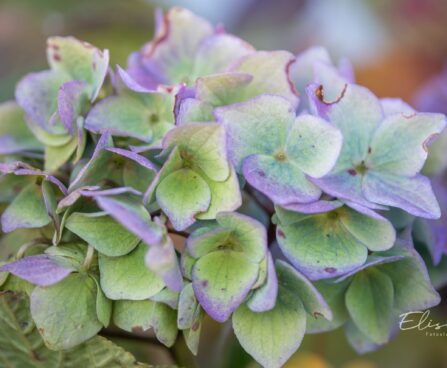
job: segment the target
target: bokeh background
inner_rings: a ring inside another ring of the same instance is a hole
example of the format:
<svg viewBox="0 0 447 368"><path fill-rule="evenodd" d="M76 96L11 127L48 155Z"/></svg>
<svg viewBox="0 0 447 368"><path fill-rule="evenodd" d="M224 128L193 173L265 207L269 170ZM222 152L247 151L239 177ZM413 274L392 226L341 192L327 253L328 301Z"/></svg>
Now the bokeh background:
<svg viewBox="0 0 447 368"><path fill-rule="evenodd" d="M242 37L259 49L286 49L296 53L311 45L319 44L328 48L334 58L347 57L353 62L358 82L368 87L380 97L400 97L409 103L413 102L418 89L447 65L447 0L178 0L0 0L0 102L13 98L15 84L25 73L46 68L45 41L49 35L72 35L111 51L111 64L126 65L126 56L152 37L153 27L153 10L157 7L167 8L173 5L184 6L211 20L216 24L223 24L225 29ZM301 350L287 363L286 368L322 368L331 367L354 368L398 367L417 368L447 368L447 337L427 337L423 331L408 331L400 333L393 341L381 350L360 357L349 347L341 330L332 333L305 337ZM197 358L190 357L181 341L171 350L159 346L146 336L129 338L123 335L108 333L110 337L136 354L139 359L154 364L169 364L176 360L188 367L223 368L258 367L242 350L233 337L229 326L221 326L209 321L202 331L201 347ZM431 314L434 320L447 323L447 310L444 291L444 302Z"/></svg>

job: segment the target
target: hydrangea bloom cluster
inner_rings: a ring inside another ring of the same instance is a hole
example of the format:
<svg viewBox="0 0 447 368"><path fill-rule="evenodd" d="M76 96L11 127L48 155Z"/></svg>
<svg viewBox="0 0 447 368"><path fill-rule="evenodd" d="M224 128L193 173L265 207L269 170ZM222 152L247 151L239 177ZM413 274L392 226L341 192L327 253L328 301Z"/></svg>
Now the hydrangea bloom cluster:
<svg viewBox="0 0 447 368"><path fill-rule="evenodd" d="M344 60L335 66L324 48L314 47L296 56L286 51L260 51L184 9L173 8L164 15L157 13L154 39L130 56L127 68L109 66L109 52L70 37L52 37L47 41L48 70L25 76L16 87L16 100L0 105L0 154L1 246L0 289L28 295L32 320L49 350L67 350L84 343L112 324L126 331L153 328L158 340L170 348L181 331L191 352L197 354L203 318L207 315L219 322L231 321L236 336L243 348L264 367L281 367L298 348L305 334L343 328L350 343L359 352L367 352L387 343L395 334L399 314L435 306L440 300L412 238L422 239L418 228L440 218L441 210L428 177L421 173L428 155L428 146L444 128L447 120L443 114L418 112L398 99L379 99L366 88L356 84L350 63ZM434 252L437 261L446 249ZM431 250L433 240L425 241Z"/></svg>

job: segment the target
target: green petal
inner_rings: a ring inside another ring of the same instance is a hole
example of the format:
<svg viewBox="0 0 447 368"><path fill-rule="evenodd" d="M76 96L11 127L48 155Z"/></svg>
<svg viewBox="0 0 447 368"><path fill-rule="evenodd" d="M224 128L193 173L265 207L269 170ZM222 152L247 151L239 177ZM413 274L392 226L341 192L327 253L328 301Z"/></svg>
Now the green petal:
<svg viewBox="0 0 447 368"><path fill-rule="evenodd" d="M191 283L188 283L183 289L180 294L178 308L177 325L179 329L188 329L192 327L196 313L196 309L200 307L195 297L192 285Z"/></svg>
<svg viewBox="0 0 447 368"><path fill-rule="evenodd" d="M97 314L98 320L105 326L103 327L108 327L109 324L111 319L112 311L112 303L104 294L100 286L100 285L96 279L94 279L96 283L97 288L96 307Z"/></svg>
<svg viewBox="0 0 447 368"><path fill-rule="evenodd" d="M211 252L199 259L195 264L193 270L193 287L197 298L204 309L211 317L220 322L226 321L231 314L244 300L257 278L258 272L258 265L249 261L246 255L240 252L228 250Z"/></svg>
<svg viewBox="0 0 447 368"><path fill-rule="evenodd" d="M121 256L127 254L135 248L139 242L139 238L126 229L112 218L106 215L102 212L96 213L83 213L75 212L69 216L64 225L72 232L76 234L101 253L107 256Z"/></svg>
<svg viewBox="0 0 447 368"><path fill-rule="evenodd" d="M219 212L229 211L233 211L239 208L242 202L241 193L238 178L234 169L231 166L230 171L230 176L225 181L221 182L214 181L205 176L202 177L207 183L211 192L211 201L208 208L205 212L197 214L196 218L202 220L213 220Z"/></svg>
<svg viewBox="0 0 447 368"><path fill-rule="evenodd" d="M211 199L211 192L209 187L205 181L195 172L189 169L182 169L174 172L161 181L156 190L156 197L159 205L169 218L176 230L183 230L195 222L195 216L200 212L205 212L209 207Z"/></svg>
<svg viewBox="0 0 447 368"><path fill-rule="evenodd" d="M392 326L394 293L392 280L386 274L371 268L366 271L358 273L354 278L346 293L346 306L353 321L360 331L377 344L382 344L389 340Z"/></svg>
<svg viewBox="0 0 447 368"><path fill-rule="evenodd" d="M283 148L286 142L287 132L287 128L295 118L295 112L293 106L285 99L278 96L270 96L264 95L244 103L236 104L216 109L215 112L218 121L224 125L227 136L227 146L230 159L239 173L243 159L250 155L255 154L274 155L278 150Z"/></svg>
<svg viewBox="0 0 447 368"><path fill-rule="evenodd" d="M226 229L231 230L233 235L238 243L240 244L243 251L249 255L251 261L256 262L260 262L265 258L267 249L267 235L265 227L257 221L247 216L238 213L222 212L217 215L216 219L219 225Z"/></svg>
<svg viewBox="0 0 447 368"><path fill-rule="evenodd" d="M2 214L1 218L2 228L4 232L10 232L18 228L35 228L42 227L50 223L51 221L46 209L42 195L41 186L33 183L24 188L14 199Z"/></svg>
<svg viewBox="0 0 447 368"><path fill-rule="evenodd" d="M91 89L90 93L92 102L95 99L99 92L108 69L109 55L107 49L103 52L88 43L80 41L72 37L50 37L47 41L47 54L48 62L53 70L65 72L70 75L72 80L80 80L89 83Z"/></svg>
<svg viewBox="0 0 447 368"><path fill-rule="evenodd" d="M380 265L379 269L390 277L393 283L394 289L394 300L395 308L401 313L411 311L424 310L432 307L440 303L440 297L437 291L433 288L424 262L416 250L408 248L397 243L392 249L386 252L386 255L398 255L406 257L403 260L387 264Z"/></svg>
<svg viewBox="0 0 447 368"><path fill-rule="evenodd" d="M257 361L263 366L267 368L278 368L282 366L299 347L304 336L306 327L306 312L300 299L294 292L290 291L286 283L287 282L282 271L278 268L278 276L280 283L278 298L274 308L266 312L259 313L251 311L246 305L240 306L233 315L232 321L235 334L244 349Z"/></svg>
<svg viewBox="0 0 447 368"><path fill-rule="evenodd" d="M43 148L41 144L34 136L27 126L23 110L13 101L8 101L0 104L0 154L9 154L29 150L36 150L41 151Z"/></svg>
<svg viewBox="0 0 447 368"><path fill-rule="evenodd" d="M288 286L289 290L299 297L307 313L315 317L321 316L328 320L332 320L332 311L320 293L309 280L284 261L279 260L276 262L276 266L281 275L283 284Z"/></svg>
<svg viewBox="0 0 447 368"><path fill-rule="evenodd" d="M356 238L368 247L372 251L381 251L386 250L392 247L396 238L396 234L394 228L390 222L377 214L374 218L372 217L366 216L359 213L350 208L345 206L341 211L345 214L339 218L348 231Z"/></svg>
<svg viewBox="0 0 447 368"><path fill-rule="evenodd" d="M288 226L284 226L280 225L277 229L277 237L280 247L286 256L294 265L299 270L312 280L337 276L350 271L361 265L365 262L367 255L367 247L350 233L345 227L340 219L341 215L336 210L326 213L307 217L303 216L303 220Z"/></svg>
<svg viewBox="0 0 447 368"><path fill-rule="evenodd" d="M290 158L302 171L311 176L318 178L323 176L331 170L337 161L342 145L343 138L341 134L337 129L320 118L309 115L299 115L291 127L288 133L286 148L286 153Z"/></svg>
<svg viewBox="0 0 447 368"><path fill-rule="evenodd" d="M152 137L152 131L150 123L151 112L145 106L141 100L131 95L125 95L121 96L112 96L105 99L94 106L87 117L85 124L86 129L96 133L101 133L108 129L116 136L131 137L141 140L145 142L150 142Z"/></svg>
<svg viewBox="0 0 447 368"><path fill-rule="evenodd" d="M78 145L77 139L72 138L69 142L63 145L59 146L45 146L45 170L49 172L53 172L57 170L64 164L68 161L75 151Z"/></svg>
<svg viewBox="0 0 447 368"><path fill-rule="evenodd" d="M445 126L445 116L441 114L417 113L409 117L402 114L397 114L390 116L383 121L375 133L371 145L371 153L365 163L367 167L371 168L378 171L385 171L395 175L412 176L416 175L422 168L428 155L428 145L431 138L439 134Z"/></svg>
<svg viewBox="0 0 447 368"><path fill-rule="evenodd" d="M34 321L45 342L48 347L55 350L68 349L77 345L87 340L97 334L102 327L102 325L98 319L96 309L97 288L94 280L88 276L80 274L72 274L60 282L47 288L36 287L31 295L31 313Z"/></svg>
<svg viewBox="0 0 447 368"><path fill-rule="evenodd" d="M225 131L222 125L211 123L193 123L181 126L171 131L166 137L163 143L164 149L174 146L178 146L180 154L186 164L193 168L198 168L204 172L209 178L215 181L223 181L227 179L230 173L229 164L227 160L225 141Z"/></svg>
<svg viewBox="0 0 447 368"><path fill-rule="evenodd" d="M348 312L346 308L345 297L346 290L349 285L349 282L334 283L329 281L322 280L316 282L313 284L317 289L329 306L332 313L332 318L330 321L324 318L321 318L317 315L312 315L308 314L307 319L307 333L317 333L335 330L342 325L348 320L349 316Z"/></svg>
<svg viewBox="0 0 447 368"><path fill-rule="evenodd" d="M177 337L176 312L164 304L155 302L150 300L136 301L123 300L114 302L113 319L114 324L120 328L129 332L133 332L153 328L156 336L159 341L168 347L173 345Z"/></svg>
<svg viewBox="0 0 447 368"><path fill-rule="evenodd" d="M331 105L328 114L328 118L342 133L344 142L339 159L333 171L338 172L350 168L354 165L360 164L366 157L373 133L383 118L383 114L380 102L370 91L363 87L355 85L348 85L343 96L340 101Z"/></svg>
<svg viewBox="0 0 447 368"><path fill-rule="evenodd" d="M136 249L129 254L119 257L109 257L99 254L99 264L101 279L101 285L102 289L108 298L115 300L123 299L138 300L148 299L163 289L164 284L161 278L147 268L145 264L144 257L147 251L147 246L141 243Z"/></svg>

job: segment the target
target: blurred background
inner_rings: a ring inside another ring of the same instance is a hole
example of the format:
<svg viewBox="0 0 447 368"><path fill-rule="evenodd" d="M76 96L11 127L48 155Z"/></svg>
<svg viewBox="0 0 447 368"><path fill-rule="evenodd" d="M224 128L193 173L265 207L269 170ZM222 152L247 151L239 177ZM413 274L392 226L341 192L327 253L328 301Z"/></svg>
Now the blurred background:
<svg viewBox="0 0 447 368"><path fill-rule="evenodd" d="M347 57L353 62L358 82L368 87L380 97L400 97L411 104L420 87L447 65L447 0L186 0L126 0L0 0L0 102L13 97L15 84L25 73L46 68L45 39L51 35L72 35L111 51L111 65L119 64L125 66L128 53L139 48L153 36L153 10L157 7L184 6L218 24L223 24L225 29L242 37L259 49L286 49L296 53L311 45L319 44L328 48L334 58ZM422 331L408 331L400 333L394 341L377 352L358 357L347 343L341 330L332 333L305 337L301 350L287 363L286 368L322 368L331 367L354 368L396 367L419 368L447 368L447 337L427 337ZM214 368L257 367L238 345L227 328L209 321L202 331L201 348L197 360L187 354L181 341L170 351L148 341L144 336L131 339L112 333L112 338L136 354L139 359L156 364L170 364L174 359L181 360L184 366ZM433 318L447 324L445 296L444 303L434 311Z"/></svg>

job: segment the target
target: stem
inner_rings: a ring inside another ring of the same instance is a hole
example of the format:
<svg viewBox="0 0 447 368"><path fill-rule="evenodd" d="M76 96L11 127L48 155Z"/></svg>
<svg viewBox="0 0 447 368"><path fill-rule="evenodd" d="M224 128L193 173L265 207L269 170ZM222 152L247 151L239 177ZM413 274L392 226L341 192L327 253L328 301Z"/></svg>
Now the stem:
<svg viewBox="0 0 447 368"><path fill-rule="evenodd" d="M16 255L16 258L17 260L22 258L28 249L34 246L38 245L42 245L46 246L49 245L47 239L42 238L38 238L24 244L20 247Z"/></svg>
<svg viewBox="0 0 447 368"><path fill-rule="evenodd" d="M170 230L169 228L168 233L173 234L175 234L183 237L188 238L190 234L184 231L178 231L171 229Z"/></svg>
<svg viewBox="0 0 447 368"><path fill-rule="evenodd" d="M93 258L95 250L91 245L88 245L87 253L82 266L85 270L88 270L90 268Z"/></svg>

